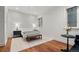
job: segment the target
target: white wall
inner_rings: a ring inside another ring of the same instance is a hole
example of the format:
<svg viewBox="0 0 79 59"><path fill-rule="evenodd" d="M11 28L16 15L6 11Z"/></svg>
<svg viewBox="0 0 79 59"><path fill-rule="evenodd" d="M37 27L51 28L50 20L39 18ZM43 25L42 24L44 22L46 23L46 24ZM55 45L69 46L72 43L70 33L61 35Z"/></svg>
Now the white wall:
<svg viewBox="0 0 79 59"><path fill-rule="evenodd" d="M4 6L0 6L0 46L3 45L5 45L5 37L4 32L5 34L4 27L5 29L4 24L4 16L5 10Z"/></svg>
<svg viewBox="0 0 79 59"><path fill-rule="evenodd" d="M33 28L32 23L36 24L37 26L37 22L36 19L37 21L37 16L35 16L28 14L16 11L17 10L12 10L8 9L7 17L6 21L7 19L6 24L6 31L7 37L13 36L12 35L14 30L16 30L15 25L17 23L19 23L20 24L19 29L20 30L24 30L22 29L27 30L32 30Z"/></svg>
<svg viewBox="0 0 79 59"><path fill-rule="evenodd" d="M77 25L78 29L79 27L79 5L77 8L77 13L78 17L77 15L77 23L78 21Z"/></svg>
<svg viewBox="0 0 79 59"><path fill-rule="evenodd" d="M52 10L48 12L50 13L48 13L44 16L43 17L43 30L45 33L44 34L50 38L60 39L60 35L64 32L63 29L64 25L63 27L64 24L65 26L66 18L65 16L67 16L62 14L66 13L63 8L59 7L57 9L57 7L53 9L50 9ZM64 20L63 21L63 19L64 19Z"/></svg>
<svg viewBox="0 0 79 59"><path fill-rule="evenodd" d="M48 39L52 39L60 41L66 43L66 38L61 37L61 34L65 34L66 32L64 29L64 27L67 23L67 14L66 9L69 7L63 6L59 6L61 7L57 7L53 9L50 10L52 11L48 11L48 13L43 16L43 34L48 37L50 38ZM79 34L79 30L73 30L69 33L73 35ZM72 44L74 44L74 39L70 39L70 44L74 45ZM79 15L79 12L78 13Z"/></svg>

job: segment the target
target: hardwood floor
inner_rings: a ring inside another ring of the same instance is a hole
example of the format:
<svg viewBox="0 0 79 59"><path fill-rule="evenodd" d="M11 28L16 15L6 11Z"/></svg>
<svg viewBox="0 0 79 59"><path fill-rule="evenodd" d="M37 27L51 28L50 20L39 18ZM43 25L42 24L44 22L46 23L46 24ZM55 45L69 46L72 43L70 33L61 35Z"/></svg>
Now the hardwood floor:
<svg viewBox="0 0 79 59"><path fill-rule="evenodd" d="M61 49L65 49L66 48L66 44L61 42L55 41L57 40L54 40L47 42L33 47L30 47L32 48L22 50L21 52L61 52ZM71 49L71 44L70 47Z"/></svg>
<svg viewBox="0 0 79 59"><path fill-rule="evenodd" d="M20 52L61 52L61 48L62 49L66 48L66 44L55 40L51 40L53 41L49 41L39 45L26 49L21 50ZM0 52L10 52L11 44L12 38L8 38L8 40L6 46L2 47L0 47ZM70 47L71 49L71 44Z"/></svg>
<svg viewBox="0 0 79 59"><path fill-rule="evenodd" d="M8 40L6 44L6 46L4 46L0 47L0 52L10 52L11 44L11 42L12 38L8 38Z"/></svg>

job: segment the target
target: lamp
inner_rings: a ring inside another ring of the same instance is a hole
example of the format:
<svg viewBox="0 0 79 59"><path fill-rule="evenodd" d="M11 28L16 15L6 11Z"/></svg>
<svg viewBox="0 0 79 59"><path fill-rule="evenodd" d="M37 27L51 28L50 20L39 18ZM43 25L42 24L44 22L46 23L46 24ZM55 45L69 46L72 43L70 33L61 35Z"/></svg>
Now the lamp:
<svg viewBox="0 0 79 59"><path fill-rule="evenodd" d="M15 26L16 30L19 30L20 23L15 23Z"/></svg>
<svg viewBox="0 0 79 59"><path fill-rule="evenodd" d="M32 25L34 30L36 30L36 26L37 28L36 24L33 23Z"/></svg>

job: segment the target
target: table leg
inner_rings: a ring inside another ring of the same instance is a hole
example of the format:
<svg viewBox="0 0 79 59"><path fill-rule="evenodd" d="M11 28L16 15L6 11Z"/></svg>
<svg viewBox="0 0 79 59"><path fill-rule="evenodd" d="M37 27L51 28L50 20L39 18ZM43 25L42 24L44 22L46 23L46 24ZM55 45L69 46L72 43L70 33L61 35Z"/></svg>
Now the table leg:
<svg viewBox="0 0 79 59"><path fill-rule="evenodd" d="M61 51L65 52L69 52L69 38L67 38L67 48L65 49L61 49Z"/></svg>
<svg viewBox="0 0 79 59"><path fill-rule="evenodd" d="M69 51L69 38L67 38L67 51Z"/></svg>

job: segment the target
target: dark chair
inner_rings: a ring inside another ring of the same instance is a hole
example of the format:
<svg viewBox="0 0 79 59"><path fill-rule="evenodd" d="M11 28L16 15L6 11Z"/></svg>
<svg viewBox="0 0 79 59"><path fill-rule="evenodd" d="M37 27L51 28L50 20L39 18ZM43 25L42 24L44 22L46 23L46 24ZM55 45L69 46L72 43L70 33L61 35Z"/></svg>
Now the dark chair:
<svg viewBox="0 0 79 59"><path fill-rule="evenodd" d="M76 35L75 39L74 43L75 41L75 43L70 50L72 52L79 52L79 35Z"/></svg>

